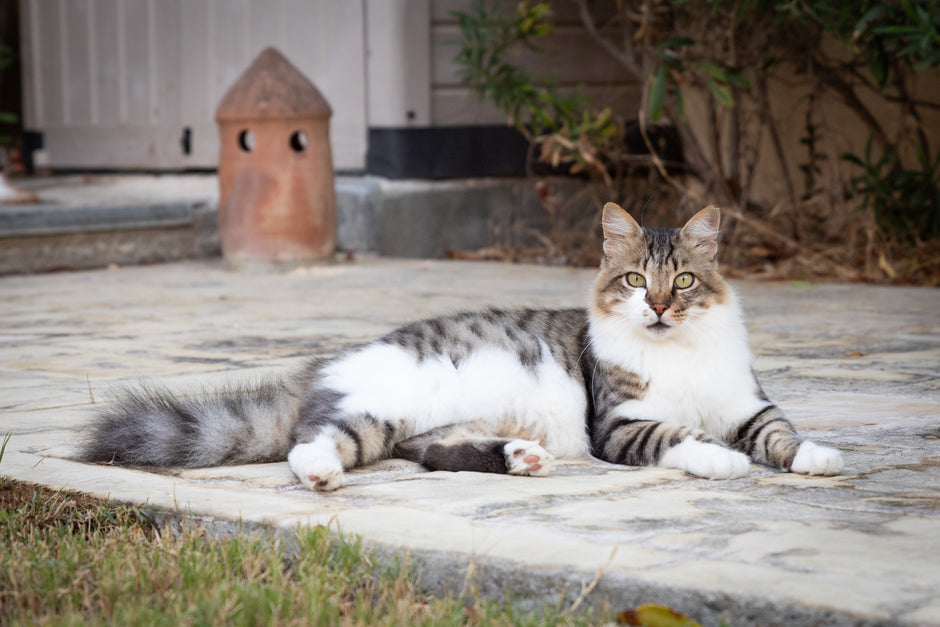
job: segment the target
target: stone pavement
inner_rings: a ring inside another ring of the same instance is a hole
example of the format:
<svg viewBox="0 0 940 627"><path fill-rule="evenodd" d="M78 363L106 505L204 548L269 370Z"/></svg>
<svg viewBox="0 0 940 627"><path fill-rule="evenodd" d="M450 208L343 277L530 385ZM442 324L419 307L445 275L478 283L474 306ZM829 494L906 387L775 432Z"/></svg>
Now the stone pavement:
<svg viewBox="0 0 940 627"><path fill-rule="evenodd" d="M282 274L236 274L216 262L191 262L145 267L0 278L0 433L13 433L0 473L19 479L200 516L206 521L238 521L287 528L319 523L360 535L379 551L407 550L423 565L423 583L433 591L472 583L482 594L501 599L506 591L530 600L568 606L595 582L583 602L621 610L643 603L663 603L709 624L940 624L940 292L936 289L737 282L748 315L758 372L767 391L809 437L843 450L848 472L834 478L807 478L754 467L750 477L726 481L699 480L670 469L617 467L597 462L563 462L549 479L424 471L407 462L392 461L348 474L348 486L327 495L308 492L295 483L286 463L160 473L82 464L68 460L93 402L107 402L107 388L145 376L183 387L254 377L294 367L308 354L333 352L344 343L370 338L414 317L489 304L580 305L593 275L591 271L499 264L369 259Z"/></svg>

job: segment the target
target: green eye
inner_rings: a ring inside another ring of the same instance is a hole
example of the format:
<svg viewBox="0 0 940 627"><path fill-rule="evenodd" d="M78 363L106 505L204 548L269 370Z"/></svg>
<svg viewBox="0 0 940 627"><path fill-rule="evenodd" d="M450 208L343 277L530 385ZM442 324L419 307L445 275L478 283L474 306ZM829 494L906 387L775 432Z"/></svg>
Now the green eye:
<svg viewBox="0 0 940 627"><path fill-rule="evenodd" d="M630 286L638 288L646 286L646 279L641 275L635 272L631 272L626 275L626 281Z"/></svg>
<svg viewBox="0 0 940 627"><path fill-rule="evenodd" d="M694 276L690 273L682 273L677 276L674 282L675 286L680 289L685 289L690 287L694 282Z"/></svg>

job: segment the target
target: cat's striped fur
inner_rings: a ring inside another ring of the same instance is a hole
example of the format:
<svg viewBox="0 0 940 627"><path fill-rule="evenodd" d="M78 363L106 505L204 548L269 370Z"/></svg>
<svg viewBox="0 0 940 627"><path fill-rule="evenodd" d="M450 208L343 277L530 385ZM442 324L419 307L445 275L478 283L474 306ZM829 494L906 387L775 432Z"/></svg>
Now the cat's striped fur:
<svg viewBox="0 0 940 627"><path fill-rule="evenodd" d="M594 456L615 464L673 466L710 479L739 477L748 473L750 461L808 474L838 474L843 464L837 450L801 441L780 410L767 399L752 372L746 333L734 295L717 272L718 209L707 207L681 229L642 229L626 212L610 202L604 212L604 255L588 309L530 309L465 312L412 323L330 360L312 360L294 377L249 389L229 389L191 398L148 386L126 392L97 417L81 456L86 460L150 466L211 466L287 459L298 478L310 489L331 490L342 485L343 471L394 456L416 461L433 470L497 472L527 475L546 475L555 456L570 458Z"/></svg>

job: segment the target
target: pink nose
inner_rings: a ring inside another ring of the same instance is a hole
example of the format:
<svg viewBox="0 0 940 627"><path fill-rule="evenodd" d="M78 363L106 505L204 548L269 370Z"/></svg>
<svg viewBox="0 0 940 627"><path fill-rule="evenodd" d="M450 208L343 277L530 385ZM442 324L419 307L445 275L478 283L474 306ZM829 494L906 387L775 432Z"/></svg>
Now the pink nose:
<svg viewBox="0 0 940 627"><path fill-rule="evenodd" d="M664 312L668 309L668 305L661 303L654 303L650 304L650 308L654 310L658 316L662 316Z"/></svg>

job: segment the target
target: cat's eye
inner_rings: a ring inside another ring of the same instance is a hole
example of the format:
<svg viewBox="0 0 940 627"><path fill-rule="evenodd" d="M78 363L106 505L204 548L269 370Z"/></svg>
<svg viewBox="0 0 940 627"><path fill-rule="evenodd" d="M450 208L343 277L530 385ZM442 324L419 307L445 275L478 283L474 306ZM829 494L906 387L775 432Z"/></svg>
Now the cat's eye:
<svg viewBox="0 0 940 627"><path fill-rule="evenodd" d="M676 288L681 289L685 289L690 287L694 282L694 276L690 273L683 273L678 275L675 279L674 284Z"/></svg>
<svg viewBox="0 0 940 627"><path fill-rule="evenodd" d="M637 288L644 287L646 284L646 280L643 276L635 272L631 272L626 275L625 279L628 285Z"/></svg>

